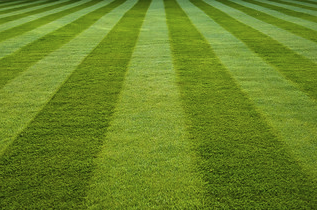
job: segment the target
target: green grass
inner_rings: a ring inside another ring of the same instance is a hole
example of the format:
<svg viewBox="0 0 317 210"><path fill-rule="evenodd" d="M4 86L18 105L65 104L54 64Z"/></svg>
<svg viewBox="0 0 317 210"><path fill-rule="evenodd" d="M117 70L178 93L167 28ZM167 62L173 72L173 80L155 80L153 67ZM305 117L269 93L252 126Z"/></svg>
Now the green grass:
<svg viewBox="0 0 317 210"><path fill-rule="evenodd" d="M248 8L232 1L222 0L216 0L228 6L232 7L241 11L255 18L278 27L286 30L292 33L312 41L317 42L317 36L316 31L309 28L304 27L300 25L292 23L267 14L258 10Z"/></svg>
<svg viewBox="0 0 317 210"><path fill-rule="evenodd" d="M270 0L270 1L283 4L289 5L302 8L305 9L317 11L317 8L315 7L308 6L296 3L297 2L292 2L277 0Z"/></svg>
<svg viewBox="0 0 317 210"><path fill-rule="evenodd" d="M270 4L262 2L261 2L254 0L245 0L243 1L247 2L261 6L274 10L275 10L288 15L293 16L304 19L309 21L316 22L317 22L317 17L303 12L300 12L288 9L283 7L277 6Z"/></svg>
<svg viewBox="0 0 317 210"><path fill-rule="evenodd" d="M317 209L317 132L316 73L317 51L315 22L295 16L301 12L314 15L302 6L295 7L294 3L308 6L308 4L288 0L289 4L279 4L282 0L268 1L256 0L274 6L276 10L239 0L106 0L80 0L71 4L3 23L0 28L0 90L0 209ZM2 16L20 15L37 9L68 2L68 0L58 1L34 7L30 5L47 2L43 1L16 1L19 5L7 7L0 8L0 12L9 9L25 7ZM285 8L290 12L296 12L294 17L281 12Z"/></svg>
<svg viewBox="0 0 317 210"><path fill-rule="evenodd" d="M0 6L0 8L11 7L11 6L15 6L17 7L6 9L7 10L2 10L1 9L0 14L10 13L11 12L18 11L24 9L29 8L40 5L48 3L49 1L37 3L37 1L25 1L21 2L18 2L14 4ZM18 7L18 5L23 4L25 4L26 3L28 4L24 6ZM27 3L30 2L34 4ZM4 3L6 2L2 2L0 3Z"/></svg>
<svg viewBox="0 0 317 210"><path fill-rule="evenodd" d="M179 84L191 139L193 140L200 157L198 164L207 184L209 203L213 208L265 209L270 208L300 208L304 206L308 208L316 207L316 200L312 195L316 193L310 181L302 171L300 167L264 120L257 112L251 102L239 88L214 53L210 46L198 31L193 26L176 2L170 0L166 2L167 22L169 27L172 50L179 79Z"/></svg>
<svg viewBox="0 0 317 210"><path fill-rule="evenodd" d="M78 2L75 0L71 0L69 1L63 2L49 6L43 8L39 8L35 10L30 11L18 14L5 17L1 18L0 20L0 24L1 24L15 20L32 15L36 15L36 14L48 11L54 9L62 7L73 3ZM40 3L36 6L40 5L44 4L45 6L47 3L48 2L43 2L40 4ZM1 15L1 11L0 13Z"/></svg>
<svg viewBox="0 0 317 210"><path fill-rule="evenodd" d="M209 4L200 0L195 1L190 1L202 10L216 22L227 30L247 45L252 50L272 65L288 79L297 84L299 88L309 94L312 98L317 99L317 87L315 78L317 78L315 69L317 69L317 64L311 60L296 53L278 42L274 39L235 19L224 12ZM302 71L297 71L299 67Z"/></svg>
<svg viewBox="0 0 317 210"><path fill-rule="evenodd" d="M7 189L0 194L1 204L8 208L37 208L46 209L50 208L65 209L83 209L83 200L86 195L86 190L93 168L93 160L103 142L103 138L107 128L121 89L128 63L131 57L145 13L150 2L141 0L130 10L124 16L92 53L85 59L53 98L5 152L0 161L1 168L0 176L2 181L0 189Z"/></svg>
<svg viewBox="0 0 317 210"><path fill-rule="evenodd" d="M192 146L187 138L185 129L184 114L181 107L178 89L175 82L175 74L172 64L168 33L165 18L163 1L156 0L152 2L145 18L137 44L132 56L119 101L106 136L105 144L97 160L98 167L92 180L91 189L88 195L89 207L93 209L128 209L132 208L137 209L188 209L203 208L204 197L202 185L199 175L195 174L193 156L191 150Z"/></svg>
<svg viewBox="0 0 317 210"><path fill-rule="evenodd" d="M19 75L3 87L0 91L0 120L0 156L6 148L37 114L52 97L69 76L89 53L98 45L111 29L119 20L125 11L132 7L135 2L130 2L123 4L101 18L87 29L73 39L38 62ZM110 28L104 28L105 24ZM104 3L98 7L108 4Z"/></svg>
<svg viewBox="0 0 317 210"><path fill-rule="evenodd" d="M317 176L317 144L316 140L317 132L316 128L317 118L317 106L315 101L310 98L282 75L249 48L241 41L216 23L200 10L196 7L193 7L191 3L183 3L181 6L186 9L185 11L193 22L208 41L221 61L228 69L240 86L248 95L258 109L265 117L267 122L276 130L279 137L286 143L296 159L311 178L316 180Z"/></svg>
<svg viewBox="0 0 317 210"><path fill-rule="evenodd" d="M101 17L109 12L127 0L115 0L109 4L100 8L85 15L65 26L29 44L15 53L0 60L1 65L6 70L0 72L0 88L4 86L8 82L24 71L35 63L63 45L71 40L77 35L90 26L95 22Z"/></svg>
<svg viewBox="0 0 317 210"><path fill-rule="evenodd" d="M48 15L43 17L23 24L7 30L5 31L1 31L0 34L0 42L5 40L11 38L15 37L41 26L65 16L75 12L87 7L92 6L98 3L103 0L92 0L90 1L85 3L81 5L76 6L56 13Z"/></svg>

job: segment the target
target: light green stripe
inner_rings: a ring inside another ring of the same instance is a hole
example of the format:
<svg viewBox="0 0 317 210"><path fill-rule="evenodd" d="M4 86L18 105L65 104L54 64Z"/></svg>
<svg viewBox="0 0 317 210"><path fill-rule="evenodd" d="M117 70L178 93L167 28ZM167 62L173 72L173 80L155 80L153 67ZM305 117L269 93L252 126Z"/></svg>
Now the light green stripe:
<svg viewBox="0 0 317 210"><path fill-rule="evenodd" d="M239 4L253 9L258 10L265 13L273 16L280 19L294 23L311 29L316 30L316 34L317 32L317 23L299 18L292 16L287 15L283 13L273 10L263 7L240 0L238 1L231 0L231 1Z"/></svg>
<svg viewBox="0 0 317 210"><path fill-rule="evenodd" d="M187 1L180 1L181 5L195 25L205 37L211 45L215 52L237 81L243 90L247 93L275 130L277 130L280 136L294 153L301 163L307 172L317 179L317 143L316 139L317 133L317 103L295 87L291 82L287 80L274 69L253 52L243 43L208 17L207 15Z"/></svg>
<svg viewBox="0 0 317 210"><path fill-rule="evenodd" d="M199 196L201 181L193 171L189 140L185 138L184 115L180 102L180 98L175 81L175 73L173 68L163 2L159 0L154 0L151 5L144 22L126 77L122 93L105 141L105 145L96 162L99 165L92 182L92 190L87 194L92 209L127 209L131 208L138 209L189 209L202 204Z"/></svg>
<svg viewBox="0 0 317 210"><path fill-rule="evenodd" d="M317 5L316 4L312 4L307 2L303 2L300 0L284 0L282 1L288 2L300 4L306 6L313 7L317 8Z"/></svg>
<svg viewBox="0 0 317 210"><path fill-rule="evenodd" d="M256 1L269 4L280 7L291 10L298 12L300 12L308 14L315 16L317 16L316 11L306 9L293 6L279 3L274 2L265 0L256 0Z"/></svg>
<svg viewBox="0 0 317 210"><path fill-rule="evenodd" d="M0 42L0 59L15 52L24 46L60 28L61 28L85 15L97 9L110 3L112 1L103 1L99 3L87 8L81 10L54 21L37 28L33 30L16 37ZM86 2L84 1L79 3L82 4Z"/></svg>
<svg viewBox="0 0 317 210"><path fill-rule="evenodd" d="M223 4L216 1L212 1L204 0L208 3L214 7L226 13L233 18L267 35L296 52L296 53L306 57L317 63L317 44L314 42L293 34L285 30L259 20L252 17L236 9L227 6Z"/></svg>
<svg viewBox="0 0 317 210"><path fill-rule="evenodd" d="M76 68L80 63L101 41L119 20L125 12L132 7L135 1L129 2L120 6L97 21L96 23L58 50L52 53L44 59L40 61L7 84L4 88L0 90L0 156L5 149L16 136L35 116L50 99L67 78Z"/></svg>
<svg viewBox="0 0 317 210"><path fill-rule="evenodd" d="M29 8L24 9L17 11L15 11L8 13L0 15L0 18L2 18L10 16L19 14L32 11L38 9L43 8L45 7L54 5L59 4L62 2L70 1L68 0L62 0L64 1L49 2L43 5L41 5ZM38 1L37 3L39 3Z"/></svg>
<svg viewBox="0 0 317 210"><path fill-rule="evenodd" d="M11 21L1 25L0 30L0 32L7 30L12 28L29 22L46 16L49 15L63 11L83 4L89 1L90 0L85 0L83 1L79 1L76 3L72 3L72 4L61 7L51 10L41 13L25 17L17 20Z"/></svg>
<svg viewBox="0 0 317 210"><path fill-rule="evenodd" d="M17 8L23 6L35 4L36 4L40 1L35 1L31 3L29 2L25 2L24 4L22 0L21 3L17 5L10 6L4 7L6 8L1 8L0 11L1 11ZM8 5L11 4L15 4L18 2L14 1L16 2L11 2L7 3ZM5 4L1 4L1 6L3 5Z"/></svg>

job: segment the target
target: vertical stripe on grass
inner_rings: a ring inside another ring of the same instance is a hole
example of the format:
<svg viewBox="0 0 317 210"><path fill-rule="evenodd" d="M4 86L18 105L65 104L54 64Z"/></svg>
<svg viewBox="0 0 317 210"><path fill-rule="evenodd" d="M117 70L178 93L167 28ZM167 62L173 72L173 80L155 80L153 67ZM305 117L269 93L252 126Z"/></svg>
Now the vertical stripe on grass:
<svg viewBox="0 0 317 210"><path fill-rule="evenodd" d="M208 16L235 36L242 41L252 50L272 65L288 79L297 84L299 88L309 94L312 98L317 99L317 86L315 85L317 82L317 72L314 70L317 69L317 63L314 62L294 52L290 49L281 44L274 39L235 19L243 16L235 17L235 18L229 16L226 12L232 12L231 15L235 12L240 12L215 1L211 5L201 0L191 0L191 2L205 12ZM251 21L257 22L257 20L244 15L243 20L251 24L258 29L260 28ZM310 52L310 50L316 50L316 43L312 42L313 44L309 46L305 46L305 51ZM261 25L266 23L260 22ZM227 10L224 12L221 10Z"/></svg>
<svg viewBox="0 0 317 210"><path fill-rule="evenodd" d="M33 12L31 11L39 9L56 4L57 4L61 3L57 1L49 1L45 0L47 1L41 1L35 4L28 4L25 8L17 9L17 11L9 11L9 9L6 13L6 11L0 11L0 19L2 22L2 18L7 17L23 14L29 12ZM62 1L65 2L65 0Z"/></svg>
<svg viewBox="0 0 317 210"><path fill-rule="evenodd" d="M61 2L57 1L58 2L47 3L41 6L36 7L35 10L33 7L32 9L34 10L28 11L20 11L16 12L13 14L9 14L5 16L0 15L0 24L20 19L24 17L25 17L38 14L38 13L42 13L48 11L65 6L71 4L78 2L77 0L68 0L70 1L65 1Z"/></svg>
<svg viewBox="0 0 317 210"><path fill-rule="evenodd" d="M240 5L240 1L235 1L239 3L232 2L234 1L222 0L217 0L224 4L230 7L234 8L243 12L257 19L276 26L283 29L288 31L294 34L302 37L312 41L317 42L317 31L302 26L288 21L285 21L277 17L272 16L267 14L263 12L259 9L257 10L253 9ZM317 49L316 51L315 53L317 53ZM262 24L261 27L263 27ZM317 44L316 47L317 48Z"/></svg>
<svg viewBox="0 0 317 210"><path fill-rule="evenodd" d="M246 14L242 12L231 7L229 7L222 3L219 3L223 0L213 1L212 4L213 7L225 13L236 21L248 26L254 30L258 31L263 36L267 36L277 43L278 41L280 45L284 45L284 47L291 49L295 53L301 56L308 58L313 61L317 65L317 56L316 58L317 50L317 43L293 34L283 29L277 27L271 24L266 23L255 18L253 18ZM317 31L313 32L316 37ZM245 37L245 34L240 35Z"/></svg>
<svg viewBox="0 0 317 210"><path fill-rule="evenodd" d="M121 95L106 136L105 144L96 162L98 167L92 180L91 189L88 195L88 206L92 209L198 209L203 207L203 199L201 193L201 181L194 170L192 159L191 145L185 135L183 115L173 69L163 2L154 0L151 5L145 18L138 41L131 60Z"/></svg>
<svg viewBox="0 0 317 210"><path fill-rule="evenodd" d="M12 38L27 32L35 29L46 24L63 17L71 13L73 13L87 7L92 6L103 0L90 0L90 1L83 4L54 13L29 22L23 24L13 28L11 28L5 31L1 31L0 34L0 42L10 38Z"/></svg>
<svg viewBox="0 0 317 210"><path fill-rule="evenodd" d="M313 8L309 9L301 7L299 6L301 5L293 6L295 5L284 4L276 1L268 0L270 1L264 0L255 0L264 3L266 3L274 6L283 8L294 11L302 13L312 15L310 16L315 16L317 19L316 9Z"/></svg>
<svg viewBox="0 0 317 210"><path fill-rule="evenodd" d="M29 1L17 2L9 2L13 4L7 5L6 6L4 5L0 6L1 10L0 8L0 14L3 14L9 12L15 11L26 6L30 6L37 5L39 1L37 0L33 1ZM22 5L26 4L25 5L25 6ZM7 8L8 7L10 8Z"/></svg>
<svg viewBox="0 0 317 210"><path fill-rule="evenodd" d="M0 31L1 32L5 33L5 31L22 25L27 23L41 18L59 12L63 11L67 9L72 8L83 4L87 1L77 1L77 2L64 6L60 8L53 9L45 12L34 15L29 16L19 19L10 21L10 22L5 23L1 24ZM41 27L40 25L40 27L33 29L33 31ZM63 17L59 19L57 19L57 21L63 18ZM24 35L25 33L21 34ZM7 40L6 38L5 42ZM79 11L81 11L80 9ZM54 22L53 20L52 22ZM14 36L13 38L15 38Z"/></svg>
<svg viewBox="0 0 317 210"><path fill-rule="evenodd" d="M1 204L8 208L51 209L84 209L83 202L93 169L93 160L103 143L103 138L123 83L127 66L132 54L149 1L141 0L126 13L108 34L105 38L79 66L51 100L30 124L10 146L0 160L1 193L0 200Z"/></svg>
<svg viewBox="0 0 317 210"><path fill-rule="evenodd" d="M266 117L268 121L280 135L281 140L285 141L294 152L296 154L295 158L299 160L306 172L317 181L317 103L312 100L304 93L298 90L292 83L287 80L276 70L248 48L245 44L231 34L216 23L200 10L189 3L183 8L187 8L186 12L195 25L209 42L213 47L214 51L239 83L239 84L248 94L255 104Z"/></svg>
<svg viewBox="0 0 317 210"><path fill-rule="evenodd" d="M312 1L310 0L293 0L291 1L295 2L299 4L303 4L315 7L317 7L317 2L313 0Z"/></svg>
<svg viewBox="0 0 317 210"><path fill-rule="evenodd" d="M14 37L10 39L8 39L2 42L0 42L0 48L2 49L0 52L0 59L13 53L17 51L21 48L41 38L42 38L48 34L57 30L69 24L70 24L78 19L82 16L86 15L110 3L111 2L103 1L101 2L96 4L92 6L82 9L78 11L65 16L59 19L37 28L31 31L25 33L17 37ZM82 4L82 2L78 3ZM1 59L0 62L2 62Z"/></svg>
<svg viewBox="0 0 317 210"><path fill-rule="evenodd" d="M97 46L110 30L119 20L125 11L132 7L135 2L129 2L120 6L99 20L82 33L59 49L53 52L3 87L0 91L0 157L6 148L13 140L27 125L50 99L61 85L85 57Z"/></svg>
<svg viewBox="0 0 317 210"><path fill-rule="evenodd" d="M295 24L300 25L304 27L312 29L312 30L317 31L317 24L311 21L303 20L303 19L287 15L283 13L273 10L260 6L243 1L239 0L241 1L233 1L243 6L256 10L258 10L267 14L283 20L294 23ZM317 32L313 32L315 33Z"/></svg>
<svg viewBox="0 0 317 210"><path fill-rule="evenodd" d="M121 4L127 0L115 0L106 5L95 10L83 16L71 23L39 39L23 48L17 52L0 60L1 67L2 71L0 71L0 88L2 87L9 81L34 64L38 61L46 56L63 45L68 42L84 30L86 29L98 20L102 16Z"/></svg>
<svg viewBox="0 0 317 210"><path fill-rule="evenodd" d="M285 14L296 17L311 21L316 22L317 22L317 17L312 15L301 12L296 11L288 9L281 7L280 7L266 3L257 1L258 0L242 0L244 1L261 6L274 10L278 11Z"/></svg>
<svg viewBox="0 0 317 210"><path fill-rule="evenodd" d="M277 3L279 3L289 5L302 8L306 9L311 10L317 11L317 8L315 7L313 7L301 4L298 2L293 2L282 0L269 0Z"/></svg>
<svg viewBox="0 0 317 210"><path fill-rule="evenodd" d="M214 53L209 44L195 28L175 1L166 0L167 21L170 32L170 36L175 65L177 69L180 87L189 130L192 140L197 146L197 151L200 155L199 167L207 183L208 196L210 197L209 208L246 209L268 209L308 207L316 205L314 196L315 192L306 176L298 165L273 133L262 117L258 113L244 93L239 88Z"/></svg>

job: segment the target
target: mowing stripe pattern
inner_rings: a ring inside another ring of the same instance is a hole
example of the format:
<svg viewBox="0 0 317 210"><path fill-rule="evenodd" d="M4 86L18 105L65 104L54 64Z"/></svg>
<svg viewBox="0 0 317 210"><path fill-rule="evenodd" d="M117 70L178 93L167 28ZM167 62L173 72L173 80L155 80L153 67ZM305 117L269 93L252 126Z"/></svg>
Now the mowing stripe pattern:
<svg viewBox="0 0 317 210"><path fill-rule="evenodd" d="M37 113L50 99L54 93L67 78L81 61L96 47L104 37L120 18L123 11L124 11L132 6L133 2L123 5L103 17L94 24L71 41L49 55L28 69L0 90L0 95L2 108L0 112L1 123L0 136L1 141L0 154L4 151L7 145L11 143L16 136L34 117ZM103 28L104 24L111 28ZM73 52L70 56L69 52Z"/></svg>
<svg viewBox="0 0 317 210"><path fill-rule="evenodd" d="M317 42L317 2L312 0L87 0L0 0L0 209L317 209Z"/></svg>
<svg viewBox="0 0 317 210"><path fill-rule="evenodd" d="M140 28L146 9L148 2L142 0L123 16L123 17L98 46L81 64L40 113L5 152L0 161L1 190L6 189L6 191L1 191L1 204L10 208L18 208L22 207L48 209L53 207L59 209L81 209L86 192L87 183L91 174L93 157L98 151L103 142L102 138L107 128L111 114L121 88L123 79L138 35L138 30L127 30ZM91 67L92 63L94 67L92 71Z"/></svg>
<svg viewBox="0 0 317 210"><path fill-rule="evenodd" d="M193 157L190 144L186 138L184 118L179 100L178 90L175 83L175 75L172 65L172 61L168 39L168 33L165 18L163 1L154 0L151 4L144 21L139 38L128 69L122 93L106 137L106 143L98 159L98 168L95 172L95 176L91 185L91 192L89 196L90 208L95 209L128 209L132 206L136 209L169 209L173 208L186 209L203 208L202 182L195 173L192 161Z"/></svg>
<svg viewBox="0 0 317 210"><path fill-rule="evenodd" d="M31 43L14 54L10 56L3 58L0 62L4 70L0 74L0 88L4 85L9 81L25 70L29 67L34 64L39 60L43 58L51 52L57 49L64 44L68 42L77 35L90 26L95 22L102 16L127 0L116 0L105 6L93 11L71 23ZM56 37L61 37L57 40Z"/></svg>
<svg viewBox="0 0 317 210"><path fill-rule="evenodd" d="M309 208L317 204L309 202L314 199L314 188L310 186L310 180L285 147L274 134L264 120L257 112L249 100L235 83L203 37L198 32L175 1L166 0L167 21L170 32L172 49L179 78L179 83L187 117L190 136L197 146L197 151L200 155L199 167L207 183L209 205L215 208L237 208L242 209L249 208L254 209L259 208L263 209L272 208L278 209L283 206L287 208L305 206ZM285 187L291 182L293 186ZM286 196L290 192L290 197ZM306 194L307 190L311 192Z"/></svg>

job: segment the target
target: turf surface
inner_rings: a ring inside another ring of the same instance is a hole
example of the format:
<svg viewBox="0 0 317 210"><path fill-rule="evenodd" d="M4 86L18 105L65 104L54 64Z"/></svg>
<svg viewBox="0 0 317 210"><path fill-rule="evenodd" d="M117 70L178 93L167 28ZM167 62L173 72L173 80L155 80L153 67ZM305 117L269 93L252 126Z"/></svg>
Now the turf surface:
<svg viewBox="0 0 317 210"><path fill-rule="evenodd" d="M317 203L317 151L316 52L316 2L311 0L300 1L294 0L151 0L7 1L1 0L0 5L0 103L0 209L317 209Z"/></svg>

